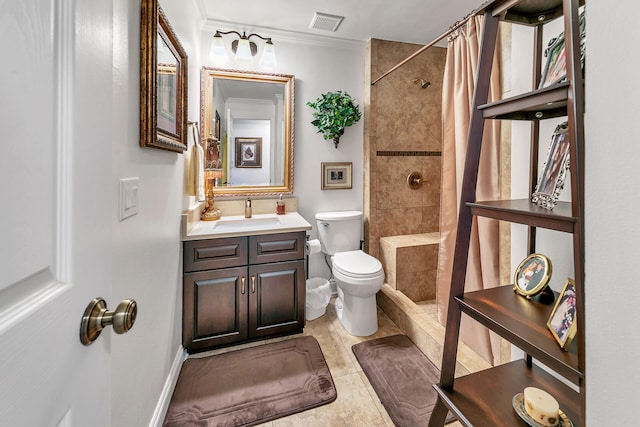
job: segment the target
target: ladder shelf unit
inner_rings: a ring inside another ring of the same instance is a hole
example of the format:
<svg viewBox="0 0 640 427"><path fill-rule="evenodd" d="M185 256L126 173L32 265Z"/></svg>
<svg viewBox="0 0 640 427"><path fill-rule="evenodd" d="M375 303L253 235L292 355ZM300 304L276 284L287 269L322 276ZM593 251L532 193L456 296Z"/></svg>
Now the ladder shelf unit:
<svg viewBox="0 0 640 427"><path fill-rule="evenodd" d="M581 0L492 0L483 9L485 21L477 74L460 202L440 383L434 386L439 396L429 423L430 427L442 426L449 411L465 426L527 426L513 408L512 399L526 387L533 386L545 390L557 399L561 409L577 427L585 425L584 250L583 210L584 178L584 80L581 68L578 9L585 3ZM577 334L568 351L562 350L547 328L547 322L554 305L541 302L535 297L528 300L514 292L511 284L470 292L464 290L471 229L474 217L484 217L528 226L528 253L535 252L537 228L571 234L573 244L573 268L577 303L576 312ZM558 203L552 210L539 207L528 199L480 201L475 200L480 153L485 120L523 120L532 122L529 186L535 188L538 160L539 120L567 116L570 159L571 201ZM534 27L534 90L530 92L487 104L489 82L499 20ZM525 352L527 358L455 378L456 359L462 312ZM566 64L566 81L537 90L540 77L542 25L557 18L564 21Z"/></svg>

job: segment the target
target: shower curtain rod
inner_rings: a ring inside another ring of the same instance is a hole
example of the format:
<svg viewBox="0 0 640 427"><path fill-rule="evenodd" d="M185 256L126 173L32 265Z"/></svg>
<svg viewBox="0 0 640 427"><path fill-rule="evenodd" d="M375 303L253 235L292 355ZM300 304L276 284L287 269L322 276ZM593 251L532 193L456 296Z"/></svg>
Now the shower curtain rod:
<svg viewBox="0 0 640 427"><path fill-rule="evenodd" d="M393 67L375 80L371 82L371 86L375 85L378 82L407 63L438 42L464 25L468 21L473 17L482 12L493 4L505 0L490 0L485 2L479 7L473 11L462 20L456 23L443 33L427 45L425 45L408 57Z"/></svg>

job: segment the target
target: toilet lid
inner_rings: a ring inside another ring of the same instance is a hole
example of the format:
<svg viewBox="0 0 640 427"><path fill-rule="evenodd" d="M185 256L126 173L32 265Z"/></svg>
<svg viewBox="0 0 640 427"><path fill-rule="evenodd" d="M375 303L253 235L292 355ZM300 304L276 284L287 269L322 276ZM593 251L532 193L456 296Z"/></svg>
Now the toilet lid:
<svg viewBox="0 0 640 427"><path fill-rule="evenodd" d="M346 275L354 277L371 277L379 275L382 270L382 266L379 260L367 254L360 250L354 251L340 252L333 255L333 267Z"/></svg>

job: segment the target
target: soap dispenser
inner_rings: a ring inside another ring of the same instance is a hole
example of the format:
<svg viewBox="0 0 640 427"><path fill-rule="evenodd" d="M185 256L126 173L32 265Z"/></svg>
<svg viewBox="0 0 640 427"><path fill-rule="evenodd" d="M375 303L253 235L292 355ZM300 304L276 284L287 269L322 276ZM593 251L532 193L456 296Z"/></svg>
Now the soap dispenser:
<svg viewBox="0 0 640 427"><path fill-rule="evenodd" d="M276 202L276 214L279 215L284 215L285 213L285 203L283 199L283 195L281 194L280 193L279 198Z"/></svg>
<svg viewBox="0 0 640 427"><path fill-rule="evenodd" d="M251 218L252 216L251 199L247 198L245 204L245 218Z"/></svg>

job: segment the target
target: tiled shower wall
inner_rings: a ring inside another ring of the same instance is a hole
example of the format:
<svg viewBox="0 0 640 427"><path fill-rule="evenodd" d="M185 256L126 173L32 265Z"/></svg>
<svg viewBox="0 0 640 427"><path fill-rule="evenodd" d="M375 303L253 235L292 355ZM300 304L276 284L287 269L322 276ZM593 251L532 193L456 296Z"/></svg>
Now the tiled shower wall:
<svg viewBox="0 0 640 427"><path fill-rule="evenodd" d="M419 49L420 45L371 39L367 45L364 111L364 144L365 148L364 171L365 250L376 258L380 256L379 237L433 232L439 229L442 133L441 109L442 80L445 61L446 49L437 47L430 48L373 86L369 83ZM420 189L411 190L406 182L410 172L421 172L424 182ZM422 88L422 81L431 82L427 88Z"/></svg>

